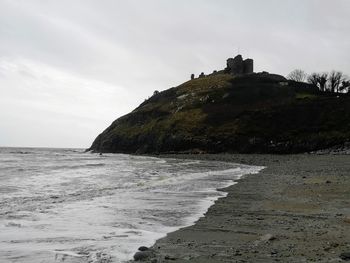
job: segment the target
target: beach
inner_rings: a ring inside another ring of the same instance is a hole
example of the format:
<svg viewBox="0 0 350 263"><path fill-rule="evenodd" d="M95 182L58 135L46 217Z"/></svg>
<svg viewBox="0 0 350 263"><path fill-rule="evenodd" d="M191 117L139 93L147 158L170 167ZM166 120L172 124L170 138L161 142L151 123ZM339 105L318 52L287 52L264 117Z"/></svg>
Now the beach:
<svg viewBox="0 0 350 263"><path fill-rule="evenodd" d="M146 262L296 262L339 262L350 260L350 155L314 154L282 155L168 155L164 157L200 159L231 162L254 165L267 167L258 174L243 176L236 184L222 190L229 194L225 197L218 200L209 208L206 214L193 225L168 234L165 238L159 239L150 250L156 255L148 258Z"/></svg>
<svg viewBox="0 0 350 263"><path fill-rule="evenodd" d="M48 263L64 262L69 263L124 263L132 258L136 250L141 246L150 246L168 233L190 225L197 221L218 198L226 196L226 193L216 190L230 185L244 174L259 172L263 167L237 164L230 162L218 162L173 158L159 158L120 154L90 154L77 149L21 148L0 148L0 262L33 263L43 262Z"/></svg>

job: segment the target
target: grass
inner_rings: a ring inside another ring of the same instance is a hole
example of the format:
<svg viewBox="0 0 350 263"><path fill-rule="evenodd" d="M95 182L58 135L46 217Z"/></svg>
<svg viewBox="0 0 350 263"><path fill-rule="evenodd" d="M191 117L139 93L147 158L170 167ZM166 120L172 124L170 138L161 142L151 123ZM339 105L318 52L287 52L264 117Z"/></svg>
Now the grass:
<svg viewBox="0 0 350 263"><path fill-rule="evenodd" d="M314 99L318 97L320 97L314 94L306 93L296 93L296 94L295 98L298 99Z"/></svg>

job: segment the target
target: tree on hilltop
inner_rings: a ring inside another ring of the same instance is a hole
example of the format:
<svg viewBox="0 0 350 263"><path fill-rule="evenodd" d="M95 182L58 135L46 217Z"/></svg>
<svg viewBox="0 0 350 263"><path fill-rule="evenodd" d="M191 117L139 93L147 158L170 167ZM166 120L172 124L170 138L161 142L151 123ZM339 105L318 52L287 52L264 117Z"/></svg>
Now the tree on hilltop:
<svg viewBox="0 0 350 263"><path fill-rule="evenodd" d="M344 77L343 73L339 71L332 71L329 75L329 87L331 92L339 92L340 90L341 85L344 80L345 80Z"/></svg>
<svg viewBox="0 0 350 263"><path fill-rule="evenodd" d="M326 86L328 79L328 73L312 73L307 79L308 83L312 84L316 86L322 91L326 91Z"/></svg>
<svg viewBox="0 0 350 263"><path fill-rule="evenodd" d="M340 87L340 91L345 92L346 90L349 94L350 92L350 80L346 78L344 78Z"/></svg>
<svg viewBox="0 0 350 263"><path fill-rule="evenodd" d="M300 69L296 69L292 71L287 77L290 81L291 80L299 82L304 82L306 80L307 76L307 74L302 70Z"/></svg>
<svg viewBox="0 0 350 263"><path fill-rule="evenodd" d="M319 78L320 74L318 73L312 73L312 74L308 76L307 81L307 82L320 88L319 85Z"/></svg>

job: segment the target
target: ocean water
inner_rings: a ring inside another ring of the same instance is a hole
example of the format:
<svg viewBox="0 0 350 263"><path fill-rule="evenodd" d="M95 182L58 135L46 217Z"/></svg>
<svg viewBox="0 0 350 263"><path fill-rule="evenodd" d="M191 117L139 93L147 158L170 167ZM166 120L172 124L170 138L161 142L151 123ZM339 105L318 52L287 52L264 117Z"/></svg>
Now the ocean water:
<svg viewBox="0 0 350 263"><path fill-rule="evenodd" d="M92 263L124 262L130 259L141 245L150 246L158 239L175 230L192 224L205 213L215 200L227 194L216 189L230 185L243 174L256 173L263 167L250 166L221 162L166 159L116 154L99 155L71 149L4 148L0 148L0 262L37 263L45 262Z"/></svg>

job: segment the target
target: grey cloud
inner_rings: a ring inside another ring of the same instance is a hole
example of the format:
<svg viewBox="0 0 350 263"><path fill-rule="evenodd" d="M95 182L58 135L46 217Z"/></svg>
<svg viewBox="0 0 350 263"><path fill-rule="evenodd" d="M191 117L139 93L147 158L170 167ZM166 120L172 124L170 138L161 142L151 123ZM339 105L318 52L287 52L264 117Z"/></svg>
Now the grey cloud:
<svg viewBox="0 0 350 263"><path fill-rule="evenodd" d="M240 50L243 55L254 57L257 71L265 70L286 75L295 68L302 68L309 72L336 69L350 73L349 35L350 19L347 13L350 8L350 2L346 0L327 1L323 0L270 0L266 1L256 0L178 0L127 0L80 0L40 1L0 0L0 89L3 97L9 101L13 116L10 124L10 118L0 126L0 145L13 145L20 135L1 140L1 130L19 127L23 119L18 118L19 107L33 113L35 121L44 125L49 122L44 120L60 112L73 112L61 118L67 122L63 125L68 131L70 120L81 118L80 132L88 126L92 134L97 134L110 122L122 114L134 108L155 90L162 90L186 81L191 73L210 72L224 67L226 58ZM74 143L65 136L61 137L52 129L47 128L46 137L55 139L57 146L70 146ZM85 117L96 111L88 105L99 108L101 121L97 123ZM107 103L101 93L105 92L104 86L115 89ZM1 67L7 61L20 69L15 73ZM79 140L78 144L86 148L92 140L91 135ZM47 66L51 70L45 73L45 77L33 65ZM45 92L49 96L54 109L40 99ZM25 107L19 102L17 92L22 92L22 98L28 103ZM72 103L71 98L81 92L81 99ZM40 142L33 131L31 141ZM90 92L83 93L86 82ZM26 87L26 93L20 91L19 87ZM36 109L29 105L38 105Z"/></svg>

